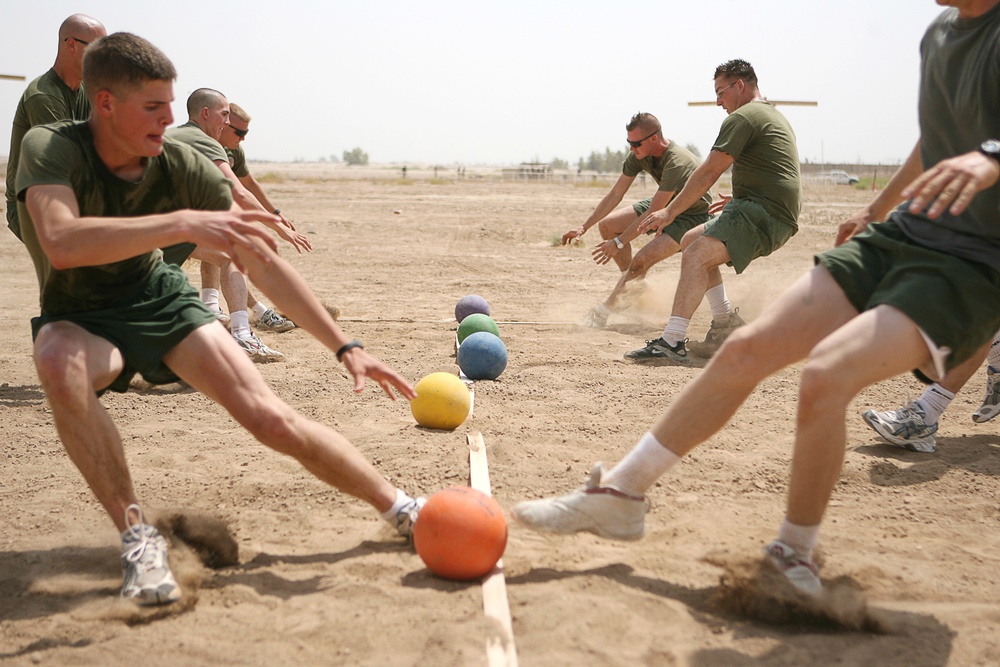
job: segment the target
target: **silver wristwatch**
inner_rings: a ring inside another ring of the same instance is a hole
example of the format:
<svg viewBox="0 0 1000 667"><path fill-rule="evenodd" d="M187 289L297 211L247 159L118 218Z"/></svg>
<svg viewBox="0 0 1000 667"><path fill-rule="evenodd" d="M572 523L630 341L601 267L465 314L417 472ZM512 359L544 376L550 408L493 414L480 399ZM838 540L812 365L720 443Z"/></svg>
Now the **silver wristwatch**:
<svg viewBox="0 0 1000 667"><path fill-rule="evenodd" d="M618 249L622 249L624 244L620 241L620 240L617 236L613 238L613 241Z"/></svg>
<svg viewBox="0 0 1000 667"><path fill-rule="evenodd" d="M994 139L986 139L978 148L979 152L995 160L1000 161L1000 140Z"/></svg>

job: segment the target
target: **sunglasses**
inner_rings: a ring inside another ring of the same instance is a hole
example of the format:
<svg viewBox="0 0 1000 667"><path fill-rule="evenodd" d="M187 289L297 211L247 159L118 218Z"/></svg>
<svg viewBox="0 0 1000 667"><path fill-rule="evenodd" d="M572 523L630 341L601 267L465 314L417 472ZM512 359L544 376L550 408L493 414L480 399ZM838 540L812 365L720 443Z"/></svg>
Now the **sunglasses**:
<svg viewBox="0 0 1000 667"><path fill-rule="evenodd" d="M71 39L81 44L85 45L89 45L90 43L89 41L85 41L78 38L72 37L68 37L63 41L68 41Z"/></svg>
<svg viewBox="0 0 1000 667"><path fill-rule="evenodd" d="M241 138L245 138L250 130L246 129L239 129L231 125L227 126L235 133L237 137Z"/></svg>
<svg viewBox="0 0 1000 667"><path fill-rule="evenodd" d="M727 86L717 91L716 94L717 99L721 97L724 92L738 83L741 79L737 79Z"/></svg>
<svg viewBox="0 0 1000 667"><path fill-rule="evenodd" d="M627 140L627 142L631 147L636 148L640 147L642 143L655 135L662 130L658 129L644 138L637 141Z"/></svg>

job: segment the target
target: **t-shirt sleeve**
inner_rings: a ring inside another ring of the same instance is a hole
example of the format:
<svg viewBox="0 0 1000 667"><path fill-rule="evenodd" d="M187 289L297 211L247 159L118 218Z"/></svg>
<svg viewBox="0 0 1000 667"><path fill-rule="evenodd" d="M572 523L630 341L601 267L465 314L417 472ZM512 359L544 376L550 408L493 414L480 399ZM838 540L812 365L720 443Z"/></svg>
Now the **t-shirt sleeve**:
<svg viewBox="0 0 1000 667"><path fill-rule="evenodd" d="M635 177L643 170L638 160L633 153L630 152L623 163L622 174L628 177Z"/></svg>
<svg viewBox="0 0 1000 667"><path fill-rule="evenodd" d="M712 148L730 155L735 160L743 152L753 137L753 129L749 121L741 115L733 114L725 119L721 127L720 132Z"/></svg>
<svg viewBox="0 0 1000 667"><path fill-rule="evenodd" d="M63 100L55 96L44 94L35 94L25 98L23 107L27 119L31 127L39 125L52 123L73 118L74 116L73 110L67 108Z"/></svg>
<svg viewBox="0 0 1000 667"><path fill-rule="evenodd" d="M198 210L228 210L233 202L231 183L214 163L200 153L191 150L187 155L185 167L185 188L189 196L187 207Z"/></svg>
<svg viewBox="0 0 1000 667"><path fill-rule="evenodd" d="M30 187L40 185L60 185L73 186L71 175L84 168L82 156L69 139L44 126L38 126L28 131L22 141L21 152L16 179L16 197L23 202L25 191Z"/></svg>

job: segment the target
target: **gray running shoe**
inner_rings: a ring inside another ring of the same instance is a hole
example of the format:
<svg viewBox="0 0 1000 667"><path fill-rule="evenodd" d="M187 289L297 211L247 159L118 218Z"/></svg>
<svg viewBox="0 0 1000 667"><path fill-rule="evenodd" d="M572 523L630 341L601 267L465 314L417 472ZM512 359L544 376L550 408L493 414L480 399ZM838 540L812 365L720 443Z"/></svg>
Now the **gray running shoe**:
<svg viewBox="0 0 1000 667"><path fill-rule="evenodd" d="M675 346L671 346L662 337L654 340L647 341L646 347L628 352L624 355L625 359L638 363L649 365L676 365L685 366L691 364L685 345L685 341L678 342Z"/></svg>
<svg viewBox="0 0 1000 667"><path fill-rule="evenodd" d="M512 515L517 522L539 532L570 534L578 532L589 532L608 539L632 541L640 539L644 533L644 517L647 511L646 498L633 496L611 487L599 485L603 474L602 463L597 463L593 468L589 479L584 488L560 497L521 502L513 508Z"/></svg>
<svg viewBox="0 0 1000 667"><path fill-rule="evenodd" d="M768 561L781 572L796 589L808 595L813 596L819 595L823 589L818 573L818 569L812 558L800 555L793 547L776 539L764 547L763 552Z"/></svg>
<svg viewBox="0 0 1000 667"><path fill-rule="evenodd" d="M394 519L390 522L396 530L399 535L408 538L412 538L414 527L420 511L426 503L426 498L422 497L413 498L413 499L399 510Z"/></svg>
<svg viewBox="0 0 1000 667"><path fill-rule="evenodd" d="M989 366L987 368L987 383L985 396L982 405L973 413L972 418L975 423L984 423L991 420L1000 413L1000 371Z"/></svg>
<svg viewBox="0 0 1000 667"><path fill-rule="evenodd" d="M155 528L143 522L142 512L138 505L132 504L126 509L126 521L128 528L122 535L122 562L124 578L121 597L134 600L141 605L157 605L170 603L180 599L182 592L175 580L169 567L167 555L167 543ZM138 524L129 524L129 515L133 512L138 515Z"/></svg>
<svg viewBox="0 0 1000 667"><path fill-rule="evenodd" d="M735 329L747 324L739 315L739 307L732 313L719 320L713 319L709 330L704 341L700 343L691 343L691 352L703 358L711 358L718 350Z"/></svg>
<svg viewBox="0 0 1000 667"><path fill-rule="evenodd" d="M894 411L878 412L869 409L862 414L862 418L881 436L890 443L915 452L930 453L936 451L936 439L934 435L938 429L938 424L927 425L924 420L925 413L915 400L903 408Z"/></svg>
<svg viewBox="0 0 1000 667"><path fill-rule="evenodd" d="M260 329L278 333L286 332L297 327L293 322L275 312L273 308L269 308L259 317L255 324Z"/></svg>
<svg viewBox="0 0 1000 667"><path fill-rule="evenodd" d="M600 306L595 306L589 310L582 320L581 325L588 328L601 329L605 328L610 313L607 309Z"/></svg>
<svg viewBox="0 0 1000 667"><path fill-rule="evenodd" d="M251 332L249 336L243 337L233 334L233 338L255 363L267 363L284 361L286 356L282 353L266 346L256 335Z"/></svg>

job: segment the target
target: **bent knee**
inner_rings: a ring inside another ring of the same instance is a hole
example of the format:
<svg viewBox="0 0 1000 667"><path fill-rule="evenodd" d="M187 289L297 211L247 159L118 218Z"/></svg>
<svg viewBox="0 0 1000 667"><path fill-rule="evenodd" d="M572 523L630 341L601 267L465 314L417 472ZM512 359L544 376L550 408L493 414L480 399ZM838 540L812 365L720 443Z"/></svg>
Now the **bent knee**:
<svg viewBox="0 0 1000 667"><path fill-rule="evenodd" d="M770 352L769 338L765 332L755 332L751 327L739 327L731 333L713 357L712 364L725 372L760 379L776 370L772 362L773 356Z"/></svg>
<svg viewBox="0 0 1000 667"><path fill-rule="evenodd" d="M301 442L300 429L296 427L300 418L289 406L283 404L279 406L269 405L261 406L248 412L247 416L239 419L242 425L263 444L282 453L290 454L297 449L297 443Z"/></svg>

